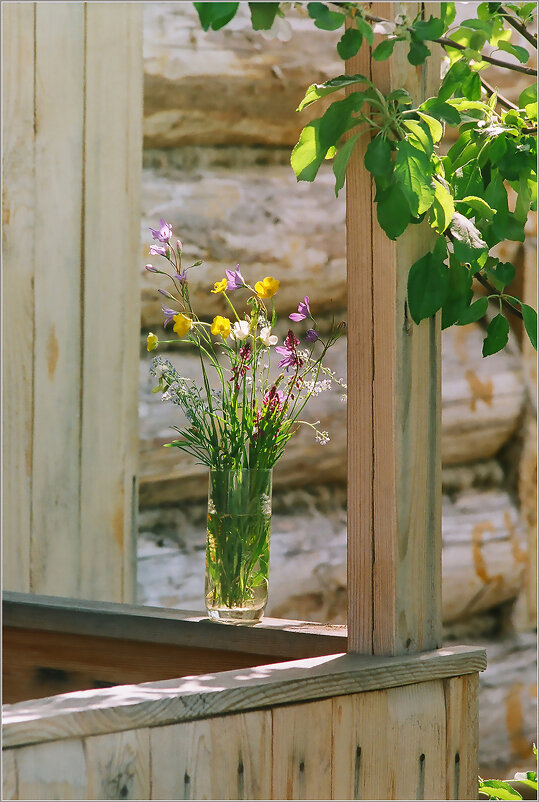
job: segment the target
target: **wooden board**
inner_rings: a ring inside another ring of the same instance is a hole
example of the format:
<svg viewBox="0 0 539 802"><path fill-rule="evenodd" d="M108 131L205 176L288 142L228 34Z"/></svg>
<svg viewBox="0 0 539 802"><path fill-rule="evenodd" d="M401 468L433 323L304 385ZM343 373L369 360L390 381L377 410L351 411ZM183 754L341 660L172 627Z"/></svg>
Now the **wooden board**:
<svg viewBox="0 0 539 802"><path fill-rule="evenodd" d="M452 678L444 681L446 716L446 799L476 799L478 791L477 771L478 763L478 737L479 733L478 710L478 675L473 674L465 676Z"/></svg>
<svg viewBox="0 0 539 802"><path fill-rule="evenodd" d="M272 725L271 711L261 711L151 729L151 787L153 799L271 799ZM173 749L174 760L170 760Z"/></svg>
<svg viewBox="0 0 539 802"><path fill-rule="evenodd" d="M194 677L85 691L5 706L3 718L5 747L168 724L257 709L263 707L329 698L335 696L401 686L477 672L486 668L485 650L455 646L417 655L396 656L391 658L349 654L326 656Z"/></svg>
<svg viewBox="0 0 539 802"><path fill-rule="evenodd" d="M436 681L366 694L343 697L333 699L334 743L333 751L334 757L332 799L445 799L445 750L446 730L443 682Z"/></svg>
<svg viewBox="0 0 539 802"><path fill-rule="evenodd" d="M2 799L7 800L18 799L17 779L16 760L15 762L16 750L5 750L2 754L2 764L1 768L2 784Z"/></svg>
<svg viewBox="0 0 539 802"><path fill-rule="evenodd" d="M15 756L17 775L18 800L43 800L47 799L78 800L87 799L87 784L88 780L83 742L77 739L64 742L59 749L56 743L45 743L33 745L17 751Z"/></svg>
<svg viewBox="0 0 539 802"><path fill-rule="evenodd" d="M87 789L87 798L103 800L110 799L150 799L150 752L149 729L144 728L126 732L97 736L85 739L84 744L88 780ZM171 754L168 759L174 759Z"/></svg>
<svg viewBox="0 0 539 802"><path fill-rule="evenodd" d="M441 644L441 561L440 348L439 318L433 318L415 327L409 316L406 303L406 280L411 263L424 253L432 236L427 226L411 226L397 244L390 241L377 223L370 177L356 152L351 168L358 173L347 189L348 249L348 295L355 307L349 315L348 334L351 347L365 351L360 365L359 357L349 358L349 426L348 430L349 480L358 483L349 489L353 505L349 511L349 546L352 564L349 570L349 648L354 651L393 654L433 648ZM397 44L391 61L371 63L371 79L386 93L397 86L406 88L419 102L436 88L438 62L434 56L423 69L412 68L406 60L406 46ZM372 13L391 18L393 4L373 4ZM350 74L361 72L356 57L345 65ZM422 10L420 2L407 8L412 15ZM353 387L365 382L365 399ZM370 484L372 497L365 495Z"/></svg>
<svg viewBox="0 0 539 802"><path fill-rule="evenodd" d="M272 711L273 730L272 779L272 799L330 799L332 779L332 700L277 708Z"/></svg>
<svg viewBox="0 0 539 802"><path fill-rule="evenodd" d="M142 89L141 6L129 3L98 4L86 6L86 85L84 127L85 158L83 247L85 266L83 297L83 364L81 394L82 422L81 453L81 499L80 520L81 534L80 586L77 594L85 598L115 601L133 601L135 597L135 530L137 426L138 349L136 321L140 315L138 294L134 290L138 275L136 255L138 251Z"/></svg>
<svg viewBox="0 0 539 802"><path fill-rule="evenodd" d="M2 571L4 589L30 591L30 558L32 475L32 438L34 387L33 363L34 273L35 176L34 169L34 27L35 5L30 3L2 4L2 117L6 123L3 128L2 194L2 286L4 299L10 299L2 306L2 335L3 421L2 522L3 526Z"/></svg>

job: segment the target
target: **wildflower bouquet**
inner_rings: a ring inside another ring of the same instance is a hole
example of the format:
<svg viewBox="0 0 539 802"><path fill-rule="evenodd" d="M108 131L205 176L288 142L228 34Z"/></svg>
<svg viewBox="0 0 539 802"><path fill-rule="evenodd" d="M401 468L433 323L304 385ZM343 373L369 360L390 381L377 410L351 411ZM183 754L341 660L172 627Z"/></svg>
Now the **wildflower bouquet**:
<svg viewBox="0 0 539 802"><path fill-rule="evenodd" d="M290 318L296 324L307 320L310 326L299 338L290 328L281 345L273 331L277 318L273 300L281 282L270 276L250 285L237 267L216 283L210 293L222 296L225 315L216 315L211 323L197 317L190 300L188 273L202 262L182 267L182 242L172 243L172 227L161 219L159 229L150 229L157 243L152 246L149 254L162 256L167 264L163 270L147 264L148 271L169 276L172 292L160 289L168 304L162 306L165 326L172 324L176 339L160 341L153 332L147 336L147 350L154 351L162 341L194 345L201 361L202 386L180 374L169 360L159 357L153 360L151 371L159 383L154 390L183 410L189 425L174 428L180 436L167 445L182 449L210 468L206 573L206 602L210 616L216 620L254 622L261 617L267 598L271 504L271 470L300 425L310 426L321 445L329 441L328 433L301 417L309 398L328 388L333 381L345 386L322 362L328 350L340 336L342 326L334 327L325 339L318 333L307 295ZM271 364L277 360L277 375Z"/></svg>

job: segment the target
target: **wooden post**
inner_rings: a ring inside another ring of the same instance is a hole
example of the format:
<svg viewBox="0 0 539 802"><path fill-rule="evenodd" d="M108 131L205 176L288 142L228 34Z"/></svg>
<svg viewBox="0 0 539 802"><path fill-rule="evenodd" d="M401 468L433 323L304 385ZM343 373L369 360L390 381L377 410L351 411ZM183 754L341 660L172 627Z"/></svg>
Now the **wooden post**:
<svg viewBox="0 0 539 802"><path fill-rule="evenodd" d="M138 259L142 100L141 5L128 3L6 3L2 8L5 146L3 164L4 362L4 587L8 589L113 601L133 601L135 592L135 559L134 522L139 323Z"/></svg>
<svg viewBox="0 0 539 802"><path fill-rule="evenodd" d="M347 178L348 350L348 627L350 652L392 655L435 648L441 644L441 472L440 449L440 330L439 315L416 326L407 312L406 285L409 266L428 250L432 235L427 223L410 227L396 243L389 240L377 223L372 181L362 162L367 142L365 136L352 157ZM372 62L365 48L346 64L348 74L367 74L385 94L398 87L406 88L418 103L435 93L439 77L439 61L434 52L424 67L414 67L407 62L407 44L397 43L391 60ZM396 3L373 3L372 13L391 19L399 10ZM439 12L437 4L406 3L406 15L413 16L423 9L426 15Z"/></svg>

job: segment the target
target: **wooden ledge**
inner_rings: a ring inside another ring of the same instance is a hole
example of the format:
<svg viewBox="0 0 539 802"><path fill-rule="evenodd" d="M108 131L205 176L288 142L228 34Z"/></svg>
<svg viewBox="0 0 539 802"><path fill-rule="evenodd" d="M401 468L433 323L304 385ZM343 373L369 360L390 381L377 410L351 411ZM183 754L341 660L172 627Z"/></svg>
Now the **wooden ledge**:
<svg viewBox="0 0 539 802"><path fill-rule="evenodd" d="M3 591L3 626L15 628L93 636L239 652L290 659L298 659L347 651L347 628L341 625L327 625L281 619L266 618L259 624L249 627L226 626L212 623L202 613L163 608L128 605Z"/></svg>
<svg viewBox="0 0 539 802"><path fill-rule="evenodd" d="M474 673L486 669L486 655L484 650L463 646L453 646L411 656L381 657L340 654L178 679L78 692L4 706L3 748L7 747L163 725L299 702L400 686Z"/></svg>

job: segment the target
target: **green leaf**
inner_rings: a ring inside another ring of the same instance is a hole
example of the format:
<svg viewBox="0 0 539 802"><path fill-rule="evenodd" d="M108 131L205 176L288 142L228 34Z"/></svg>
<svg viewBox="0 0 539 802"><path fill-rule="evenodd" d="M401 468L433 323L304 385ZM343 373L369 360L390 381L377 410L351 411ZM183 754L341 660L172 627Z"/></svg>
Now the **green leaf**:
<svg viewBox="0 0 539 802"><path fill-rule="evenodd" d="M396 39L386 39L381 42L374 50L372 53L372 57L374 60L381 61L388 59L392 55Z"/></svg>
<svg viewBox="0 0 539 802"><path fill-rule="evenodd" d="M239 6L239 2L194 2L203 30L208 31L210 27L214 30L218 30L226 25L235 15Z"/></svg>
<svg viewBox="0 0 539 802"><path fill-rule="evenodd" d="M457 325L466 325L470 323L476 322L482 318L485 315L488 308L488 300L486 297L482 297L473 303L462 313L457 322Z"/></svg>
<svg viewBox="0 0 539 802"><path fill-rule="evenodd" d="M520 94L518 102L519 108L523 108L530 103L537 102L537 85L535 83L523 90Z"/></svg>
<svg viewBox="0 0 539 802"><path fill-rule="evenodd" d="M509 262L502 263L498 262L491 266L487 262L485 268L485 272L491 282L498 291L502 292L504 288L512 282L515 276L515 267Z"/></svg>
<svg viewBox="0 0 539 802"><path fill-rule="evenodd" d="M475 196L467 196L455 202L457 203L467 205L480 217L486 219L491 219L496 214L496 210L492 209L486 201L479 197Z"/></svg>
<svg viewBox="0 0 539 802"><path fill-rule="evenodd" d="M431 116L420 111L417 111L418 114L424 121L429 127L434 143L439 142L443 135L443 128L441 124L438 120Z"/></svg>
<svg viewBox="0 0 539 802"><path fill-rule="evenodd" d="M436 18L431 15L428 21L426 20L419 20L413 24L413 30L416 37L421 40L433 40L438 38L444 33L444 22L442 19Z"/></svg>
<svg viewBox="0 0 539 802"><path fill-rule="evenodd" d="M451 25L455 18L456 14L456 8L454 2L441 2L441 17L444 24L444 32Z"/></svg>
<svg viewBox="0 0 539 802"><path fill-rule="evenodd" d="M352 152L359 135L358 133L347 140L345 142L338 151L333 163L333 171L336 179L335 188L335 194L337 195L344 185L347 165Z"/></svg>
<svg viewBox="0 0 539 802"><path fill-rule="evenodd" d="M249 6L253 30L269 30L272 26L279 7L279 2L249 2Z"/></svg>
<svg viewBox="0 0 539 802"><path fill-rule="evenodd" d="M506 346L508 340L509 328L509 324L507 320L502 314L497 314L490 322L487 328L487 334L483 342L482 353L483 357L496 353ZM495 787L501 790L505 784L501 783L495 786L491 784L499 781L488 781L481 786L480 791L485 786L491 788ZM516 796L502 796L501 799L512 799L521 798L520 795ZM518 793L513 791L509 785L508 788L513 794Z"/></svg>
<svg viewBox="0 0 539 802"><path fill-rule="evenodd" d="M429 114L438 119L446 122L452 126L458 126L461 121L461 117L458 111L452 106L446 102L440 101L436 98L431 98L421 105L421 108L429 112Z"/></svg>
<svg viewBox="0 0 539 802"><path fill-rule="evenodd" d="M421 41L416 39L412 33L409 50L407 57L409 63L415 66L422 65L429 56L430 56L431 52L427 46Z"/></svg>
<svg viewBox="0 0 539 802"><path fill-rule="evenodd" d="M303 99L297 109L298 112L319 99L349 86L359 83L364 83L372 85L371 80L360 74L357 74L349 76L345 75L338 76L321 84L313 84L309 86Z"/></svg>
<svg viewBox="0 0 539 802"><path fill-rule="evenodd" d="M461 262L465 263L474 261L478 255L478 251L488 250L488 245L481 237L480 232L470 220L459 213L455 211L451 225L451 230L453 237L453 244L455 257Z"/></svg>
<svg viewBox="0 0 539 802"><path fill-rule="evenodd" d="M342 36L337 45L337 50L341 59L346 60L356 55L360 48L362 43L363 37L359 30L352 28L348 28Z"/></svg>
<svg viewBox="0 0 539 802"><path fill-rule="evenodd" d="M404 231L407 227L410 221L410 213L408 204L399 184L391 184L388 188L377 194L377 218L380 226L391 240L397 239Z"/></svg>
<svg viewBox="0 0 539 802"><path fill-rule="evenodd" d="M465 311L473 294L471 288L472 280L470 272L467 268L459 264L451 264L448 273L448 279L447 292L442 307L442 329L447 328L455 323Z"/></svg>
<svg viewBox="0 0 539 802"><path fill-rule="evenodd" d="M410 120L404 119L402 125L413 135L407 137L407 141L417 145L421 149L429 156L433 153L433 142L430 130L425 124L422 124L414 120Z"/></svg>
<svg viewBox="0 0 539 802"><path fill-rule="evenodd" d="M485 20L478 19L474 18L470 18L465 20L460 23L460 26L467 29L481 31L485 33L489 39L492 31L492 22Z"/></svg>
<svg viewBox="0 0 539 802"><path fill-rule="evenodd" d="M320 29L332 31L337 29L343 25L345 21L345 15L343 14L330 11L325 4L318 2L311 2L307 4L307 8L309 15L315 22L315 26Z"/></svg>
<svg viewBox="0 0 539 802"><path fill-rule="evenodd" d="M449 277L447 269L434 253L428 253L414 263L410 269L407 288L408 302L411 317L416 323L435 314L442 306L446 297Z"/></svg>
<svg viewBox="0 0 539 802"><path fill-rule="evenodd" d="M397 156L394 169L395 177L399 182L408 201L411 213L415 216L429 209L434 199L434 189L431 185L432 172L429 158L422 152L406 141L399 141L397 145Z"/></svg>
<svg viewBox="0 0 539 802"><path fill-rule="evenodd" d="M356 15L355 19L357 27L370 46L372 46L374 39L374 34L370 25L362 16Z"/></svg>
<svg viewBox="0 0 539 802"><path fill-rule="evenodd" d="M382 176L386 175L390 172L392 167L391 152L390 144L381 136L376 136L367 146L364 158L364 163L367 170L375 176Z"/></svg>
<svg viewBox="0 0 539 802"><path fill-rule="evenodd" d="M495 780L479 781L479 792L487 795L489 799L508 800L515 800L522 799L522 796L507 783ZM485 356L489 354L482 354ZM486 340L484 342L485 345Z"/></svg>
<svg viewBox="0 0 539 802"><path fill-rule="evenodd" d="M455 211L453 199L451 195L445 187L436 180L434 186L435 197L431 209L432 220L431 225L440 235L449 227Z"/></svg>
<svg viewBox="0 0 539 802"><path fill-rule="evenodd" d="M291 156L291 165L296 175L298 181L304 180L312 182L315 178L319 168L324 159L327 152L328 148L322 149L320 142L319 132L321 117L305 126L301 133L300 138L293 150Z"/></svg>
<svg viewBox="0 0 539 802"><path fill-rule="evenodd" d="M529 54L527 50L523 47L516 45L510 43L505 41L499 41L497 47L502 50L512 55L521 63L526 64L529 59Z"/></svg>
<svg viewBox="0 0 539 802"><path fill-rule="evenodd" d="M526 304L522 303L521 307L522 311L524 325L531 343L535 350L537 350L537 313L533 308Z"/></svg>

